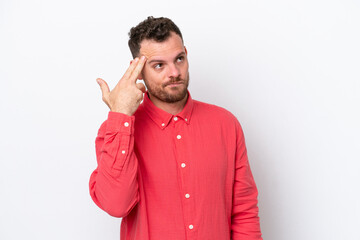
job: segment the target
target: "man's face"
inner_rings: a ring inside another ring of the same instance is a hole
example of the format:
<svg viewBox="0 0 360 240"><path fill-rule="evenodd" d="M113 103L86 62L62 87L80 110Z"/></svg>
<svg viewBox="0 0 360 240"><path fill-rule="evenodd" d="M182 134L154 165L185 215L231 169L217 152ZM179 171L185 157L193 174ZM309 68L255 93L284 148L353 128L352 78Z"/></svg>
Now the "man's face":
<svg viewBox="0 0 360 240"><path fill-rule="evenodd" d="M189 82L188 64L186 48L184 46L180 36L172 32L169 38L163 42L157 42L153 40L146 40L142 41L140 49L140 55L146 55L147 60L142 71L142 77L147 87L150 97L154 97L163 102L174 103L183 100L187 95L187 89Z"/></svg>

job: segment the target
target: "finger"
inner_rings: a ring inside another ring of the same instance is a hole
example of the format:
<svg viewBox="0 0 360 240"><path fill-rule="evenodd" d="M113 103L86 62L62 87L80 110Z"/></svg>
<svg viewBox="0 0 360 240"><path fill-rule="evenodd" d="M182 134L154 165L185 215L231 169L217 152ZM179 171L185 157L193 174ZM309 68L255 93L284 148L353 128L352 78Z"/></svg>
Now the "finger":
<svg viewBox="0 0 360 240"><path fill-rule="evenodd" d="M107 83L102 79L101 78L97 78L96 80L99 85L100 86L103 98L103 100L106 95L107 97L107 95L110 91L110 90Z"/></svg>
<svg viewBox="0 0 360 240"><path fill-rule="evenodd" d="M136 87L144 93L146 92L146 89L144 84L142 83L136 83Z"/></svg>
<svg viewBox="0 0 360 240"><path fill-rule="evenodd" d="M131 63L129 67L125 73L124 75L119 82L124 79L125 80L129 79L138 63L139 62L139 58L135 58Z"/></svg>
<svg viewBox="0 0 360 240"><path fill-rule="evenodd" d="M144 56L142 56L139 61L131 75L130 79L131 79L134 84L135 84L137 79L138 79L138 77L142 70L146 61L146 57Z"/></svg>

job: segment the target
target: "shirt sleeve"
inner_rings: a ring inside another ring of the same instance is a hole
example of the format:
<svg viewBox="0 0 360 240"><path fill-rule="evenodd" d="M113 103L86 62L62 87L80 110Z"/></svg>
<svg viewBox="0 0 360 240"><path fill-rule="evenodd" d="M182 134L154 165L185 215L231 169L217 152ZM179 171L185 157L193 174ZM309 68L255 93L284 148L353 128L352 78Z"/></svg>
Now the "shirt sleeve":
<svg viewBox="0 0 360 240"><path fill-rule="evenodd" d="M95 141L96 154L98 167L93 172L90 177L89 186L91 196L96 205L112 216L117 217L125 217L139 201L138 182L137 178L138 166L138 162L134 152L134 125L135 117L115 112L109 112L108 118L101 126Z"/></svg>
<svg viewBox="0 0 360 240"><path fill-rule="evenodd" d="M232 210L231 233L231 240L262 240L258 212L257 199L258 193L256 185L252 175L248 160L244 136L243 132L239 123L237 121L237 147L235 167L235 176L233 190L233 203Z"/></svg>

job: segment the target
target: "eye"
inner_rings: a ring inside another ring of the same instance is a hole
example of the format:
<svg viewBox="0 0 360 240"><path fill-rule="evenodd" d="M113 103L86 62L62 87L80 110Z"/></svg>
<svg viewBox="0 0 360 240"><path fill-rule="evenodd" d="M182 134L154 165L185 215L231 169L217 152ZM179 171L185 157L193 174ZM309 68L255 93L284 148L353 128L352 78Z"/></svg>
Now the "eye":
<svg viewBox="0 0 360 240"><path fill-rule="evenodd" d="M155 69L160 69L162 66L162 64L160 63L155 65L154 66Z"/></svg>
<svg viewBox="0 0 360 240"><path fill-rule="evenodd" d="M177 58L177 62L182 62L184 60L184 56L181 56Z"/></svg>

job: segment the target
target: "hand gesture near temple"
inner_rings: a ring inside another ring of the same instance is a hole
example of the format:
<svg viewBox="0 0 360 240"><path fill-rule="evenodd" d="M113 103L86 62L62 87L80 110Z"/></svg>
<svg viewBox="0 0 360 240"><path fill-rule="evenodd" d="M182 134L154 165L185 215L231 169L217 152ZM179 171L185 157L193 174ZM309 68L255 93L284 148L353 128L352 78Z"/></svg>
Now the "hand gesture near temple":
<svg viewBox="0 0 360 240"><path fill-rule="evenodd" d="M135 58L131 63L124 75L117 84L111 92L107 84L102 78L97 78L97 81L100 86L102 93L102 99L107 105L110 109L110 111L116 112L123 113L130 116L134 114L143 98L143 93L145 93L145 85L142 83L136 83L137 80L143 68L146 61L145 55L140 58Z"/></svg>

